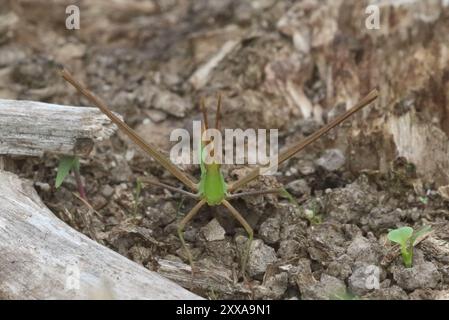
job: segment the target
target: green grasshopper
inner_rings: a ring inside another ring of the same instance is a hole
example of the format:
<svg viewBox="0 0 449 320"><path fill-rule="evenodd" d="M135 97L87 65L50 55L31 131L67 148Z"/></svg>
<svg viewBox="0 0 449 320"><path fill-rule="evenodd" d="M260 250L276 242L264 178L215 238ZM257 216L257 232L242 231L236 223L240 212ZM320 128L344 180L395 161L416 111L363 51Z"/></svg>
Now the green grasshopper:
<svg viewBox="0 0 449 320"><path fill-rule="evenodd" d="M228 183L224 180L220 164L215 163L207 164L201 160L201 174L200 181L196 182L184 173L152 145L148 143L113 113L109 109L103 102L79 82L66 70L62 68L61 75L67 81L91 102L96 106L134 142L177 178L188 188L190 192L167 185L157 181L148 180L142 181L174 191L178 192L198 200L197 204L188 212L178 225L178 235L185 251L193 271L193 257L184 240L183 232L186 225L199 211L206 204L210 206L222 205L226 207L234 218L241 224L248 234L247 246L241 262L242 273L245 273L248 255L254 232L252 228L239 212L232 206L229 200L246 196L279 193L283 192L284 188L271 189L248 192L236 192L253 180L259 177L263 171L268 169L257 167L253 169L246 175L236 181ZM281 164L328 132L333 128L378 98L378 93L376 89L372 91L349 110L332 121L303 140L288 147L278 155L276 166ZM203 113L203 122L202 131L208 129L207 113L206 113L203 99L200 105ZM219 130L221 100L220 95L218 99L215 129ZM202 141L202 148L211 141Z"/></svg>

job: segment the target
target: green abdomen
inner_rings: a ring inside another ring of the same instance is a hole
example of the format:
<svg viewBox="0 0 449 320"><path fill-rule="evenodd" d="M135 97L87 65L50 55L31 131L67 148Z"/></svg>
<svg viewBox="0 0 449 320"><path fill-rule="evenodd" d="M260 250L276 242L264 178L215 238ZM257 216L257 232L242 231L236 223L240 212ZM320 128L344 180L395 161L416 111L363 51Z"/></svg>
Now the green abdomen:
<svg viewBox="0 0 449 320"><path fill-rule="evenodd" d="M219 165L213 164L206 166L206 172L202 174L200 184L200 193L206 200L209 205L219 205L226 195L227 187L221 172Z"/></svg>

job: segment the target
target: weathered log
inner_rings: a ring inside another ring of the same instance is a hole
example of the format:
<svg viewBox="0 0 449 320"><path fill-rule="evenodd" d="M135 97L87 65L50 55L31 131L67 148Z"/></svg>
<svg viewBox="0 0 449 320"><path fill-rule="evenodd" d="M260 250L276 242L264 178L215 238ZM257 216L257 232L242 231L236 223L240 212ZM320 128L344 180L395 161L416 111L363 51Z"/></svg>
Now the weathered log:
<svg viewBox="0 0 449 320"><path fill-rule="evenodd" d="M109 137L115 132L116 126L96 108L67 106L31 101L8 100L0 99L0 155L42 156L46 152L58 154L62 154L86 156L91 152L95 141L100 141Z"/></svg>
<svg viewBox="0 0 449 320"><path fill-rule="evenodd" d="M60 220L44 205L31 185L11 173L0 171L0 299L82 299L103 298L126 299L199 299L199 297L170 281L88 238L70 227Z"/></svg>
<svg viewBox="0 0 449 320"><path fill-rule="evenodd" d="M165 277L178 283L184 287L200 290L202 292L213 292L231 296L251 296L251 290L242 284L236 282L231 271L225 267L212 263L205 265L202 263L196 263L195 267L196 267L195 275L192 279L191 266L190 266L182 262L163 259L158 259L158 272Z"/></svg>

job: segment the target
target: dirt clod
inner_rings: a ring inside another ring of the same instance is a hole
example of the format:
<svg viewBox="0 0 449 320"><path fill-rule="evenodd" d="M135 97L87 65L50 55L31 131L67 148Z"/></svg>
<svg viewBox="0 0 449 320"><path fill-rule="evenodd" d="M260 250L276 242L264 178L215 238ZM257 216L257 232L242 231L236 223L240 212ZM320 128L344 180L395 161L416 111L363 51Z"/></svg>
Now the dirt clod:
<svg viewBox="0 0 449 320"><path fill-rule="evenodd" d="M378 202L377 191L368 182L367 177L361 176L357 180L343 188L336 189L326 194L326 208L329 216L334 219L342 223L350 223L360 219L371 211L375 207Z"/></svg>
<svg viewBox="0 0 449 320"><path fill-rule="evenodd" d="M280 217L276 216L278 217L269 218L264 221L261 225L259 229L259 233L261 238L267 243L270 244L274 244L278 242L280 238Z"/></svg>
<svg viewBox="0 0 449 320"><path fill-rule="evenodd" d="M348 256L359 263L374 264L378 263L380 256L380 249L377 243L369 240L363 236L359 235L348 245L347 252Z"/></svg>
<svg viewBox="0 0 449 320"><path fill-rule="evenodd" d="M344 166L346 161L346 159L343 153L338 149L328 149L330 150L325 150L321 157L316 160L316 164L321 167L328 171L334 171L338 170Z"/></svg>
<svg viewBox="0 0 449 320"><path fill-rule="evenodd" d="M302 292L302 299L307 300L313 300L317 299L324 300L332 300L337 298L346 294L346 286L344 282L337 278L330 276L326 274L323 274L319 282L310 286L305 286Z"/></svg>
<svg viewBox="0 0 449 320"><path fill-rule="evenodd" d="M425 288L432 289L436 287L441 280L441 274L433 263L429 262L423 262L408 268L401 266L394 268L392 272L394 279L398 284L398 285L406 290L414 290L420 288Z"/></svg>
<svg viewBox="0 0 449 320"><path fill-rule="evenodd" d="M262 240L257 239L252 242L250 249L248 260L248 272L250 276L255 277L260 276L264 274L266 270L268 265L273 264L277 261L275 250L271 247L264 244Z"/></svg>

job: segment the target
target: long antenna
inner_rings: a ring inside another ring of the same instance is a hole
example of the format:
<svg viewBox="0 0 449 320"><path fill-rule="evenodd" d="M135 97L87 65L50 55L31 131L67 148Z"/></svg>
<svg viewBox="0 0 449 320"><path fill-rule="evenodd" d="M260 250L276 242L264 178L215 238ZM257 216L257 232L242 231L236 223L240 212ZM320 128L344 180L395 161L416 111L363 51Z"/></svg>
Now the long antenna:
<svg viewBox="0 0 449 320"><path fill-rule="evenodd" d="M218 93L217 98L217 103L215 127L216 130L220 130L221 111L221 107L222 99L221 93Z"/></svg>
<svg viewBox="0 0 449 320"><path fill-rule="evenodd" d="M210 129L209 128L208 121L208 117L206 108L205 103L205 99L206 98L202 97L200 103L200 108L203 115L204 126L204 130Z"/></svg>
<svg viewBox="0 0 449 320"><path fill-rule="evenodd" d="M315 141L328 132L333 128L378 98L378 92L375 88L366 96L361 100L352 108L336 118L326 125L301 141L300 142L289 147L284 151L279 154L277 163L271 167L279 165ZM229 193L235 191L248 183L256 178L260 175L261 168L257 167L245 176L230 185L228 189ZM264 170L270 170L265 168L264 168Z"/></svg>
<svg viewBox="0 0 449 320"><path fill-rule="evenodd" d="M96 106L133 141L147 153L160 163L163 167L169 171L189 188L194 191L198 191L198 186L168 159L152 145L148 143L142 138L131 128L111 111L109 109L102 100L97 97L73 77L66 69L62 68L60 72L63 78L68 82L90 101L90 102Z"/></svg>

